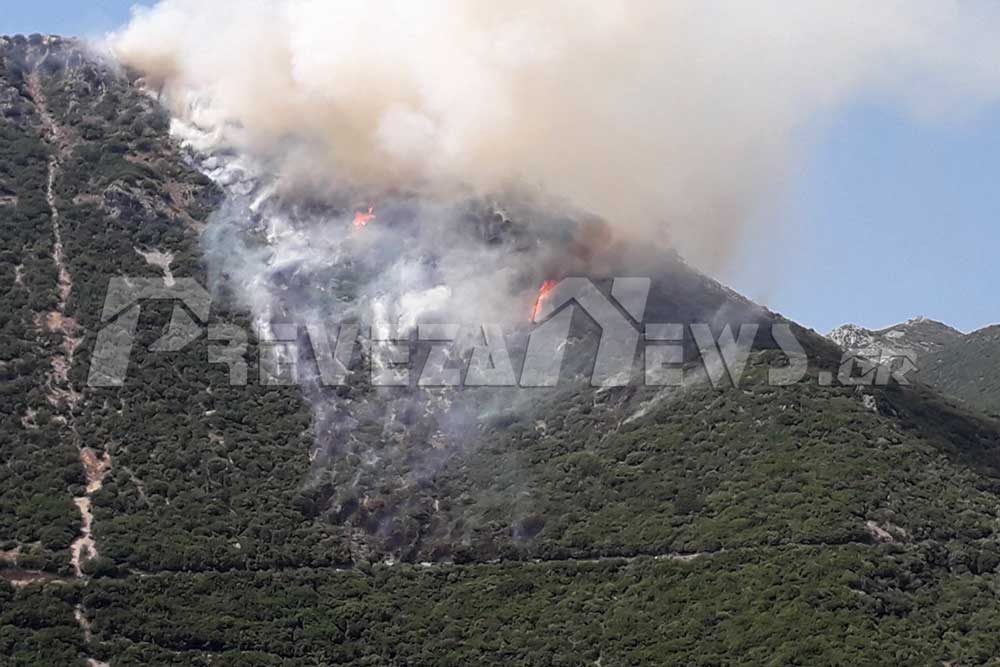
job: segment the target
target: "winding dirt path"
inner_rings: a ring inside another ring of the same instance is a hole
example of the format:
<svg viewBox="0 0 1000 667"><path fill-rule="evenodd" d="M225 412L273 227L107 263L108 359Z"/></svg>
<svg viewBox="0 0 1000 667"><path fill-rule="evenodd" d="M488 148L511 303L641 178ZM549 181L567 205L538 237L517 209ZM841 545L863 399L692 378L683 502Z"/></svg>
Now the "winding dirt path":
<svg viewBox="0 0 1000 667"><path fill-rule="evenodd" d="M83 396L74 388L69 376L75 360L75 354L82 340L78 334L78 322L68 314L69 299L73 289L73 278L66 261L56 187L62 168L62 163L70 154L75 143L70 136L60 125L50 111L37 66L27 79L28 92L40 116L47 140L56 150L49 159L46 195L53 232L52 258L58 273L57 291L59 299L56 308L45 316L44 322L47 330L61 335L60 353L52 356L52 368L47 385L48 400L53 406L65 409L62 420L73 436L85 474L86 487L83 495L74 498L74 503L80 512L81 522L80 534L70 546L72 568L77 579L84 579L83 563L99 555L93 535L92 495L101 489L104 479L111 467L111 459L107 453L101 454L83 444L74 422L74 412ZM75 608L75 617L88 644L92 638L91 628L82 604ZM90 667L108 667L104 664L88 658ZM47 60L47 53L38 65ZM39 580L29 576L25 580Z"/></svg>
<svg viewBox="0 0 1000 667"><path fill-rule="evenodd" d="M81 529L79 537L71 544L72 564L77 577L83 577L82 565L85 561L98 556L96 544L92 534L92 525L93 521L91 496L102 488L104 478L111 469L111 457L106 453L99 454L95 451L86 447L80 447L80 459L85 471L86 479L86 492L84 496L76 497L74 501L81 515Z"/></svg>
<svg viewBox="0 0 1000 667"><path fill-rule="evenodd" d="M49 158L46 197L50 213L53 237L52 258L58 273L57 291L59 298L56 309L45 315L44 324L49 331L60 334L62 338L61 354L53 356L48 390L50 402L54 405L66 404L71 408L76 406L81 397L69 381L69 372L72 367L76 351L81 342L76 320L67 314L67 306L73 287L73 279L66 263L61 224L61 217L57 201L56 184L60 174L62 161L72 150L71 142L50 112L41 82L36 71L27 77L27 88L42 121L47 140L57 151Z"/></svg>

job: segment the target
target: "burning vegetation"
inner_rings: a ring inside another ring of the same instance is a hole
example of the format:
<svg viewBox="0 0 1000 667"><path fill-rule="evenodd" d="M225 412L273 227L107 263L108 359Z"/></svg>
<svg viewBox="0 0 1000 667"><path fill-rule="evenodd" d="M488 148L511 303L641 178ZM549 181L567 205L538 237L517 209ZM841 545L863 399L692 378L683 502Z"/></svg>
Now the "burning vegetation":
<svg viewBox="0 0 1000 667"><path fill-rule="evenodd" d="M532 311L531 320L533 322L537 321L539 313L552 291L559 282L555 280L545 280L539 288L539 292Z"/></svg>
<svg viewBox="0 0 1000 667"><path fill-rule="evenodd" d="M356 212L353 222L353 227L356 229L361 229L365 227L376 218L374 211L374 207L368 207L367 213L363 212Z"/></svg>

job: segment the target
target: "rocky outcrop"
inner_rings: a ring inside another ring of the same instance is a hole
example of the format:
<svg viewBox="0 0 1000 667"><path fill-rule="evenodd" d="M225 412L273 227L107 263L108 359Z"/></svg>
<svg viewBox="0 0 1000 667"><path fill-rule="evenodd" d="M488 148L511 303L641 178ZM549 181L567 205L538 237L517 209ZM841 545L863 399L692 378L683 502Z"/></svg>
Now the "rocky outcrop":
<svg viewBox="0 0 1000 667"><path fill-rule="evenodd" d="M918 317L894 326L876 330L872 330L853 324L846 324L830 332L828 337L845 350L876 362L905 356L915 363L921 356L941 350L947 345L964 337L963 333L945 324L922 317Z"/></svg>

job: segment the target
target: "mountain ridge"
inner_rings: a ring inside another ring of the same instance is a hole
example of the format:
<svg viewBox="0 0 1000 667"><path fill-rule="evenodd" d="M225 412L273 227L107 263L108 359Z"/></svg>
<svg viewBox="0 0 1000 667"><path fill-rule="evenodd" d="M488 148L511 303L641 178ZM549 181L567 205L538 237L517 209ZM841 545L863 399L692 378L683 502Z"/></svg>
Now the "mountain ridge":
<svg viewBox="0 0 1000 667"><path fill-rule="evenodd" d="M11 93L0 117L0 181L14 199L0 208L0 276L7 286L0 318L0 374L14 389L0 394L3 409L0 478L0 651L17 665L222 667L332 665L557 665L940 664L985 664L1000 651L997 507L1000 503L1000 426L925 387L823 387L816 377L840 363L837 346L792 324L813 364L800 384L769 387L766 372L785 360L767 341L752 351L741 386L593 388L585 381L480 414L444 449L438 436L449 433L421 403L392 403L363 381L336 389L323 400L356 416L326 450L317 449L323 423L300 387L267 386L251 364L248 387L230 387L227 367L207 364L208 340L169 354L149 350L173 321L171 304L143 304L130 374L122 388L86 386L108 278L126 275L163 280L167 274L208 282L202 237L224 200L219 188L196 170L169 131L169 119L135 82L83 57L69 41L35 44L25 37L0 46L0 90ZM708 321L732 301L714 280L671 263L676 276L658 303L658 317L677 312ZM252 315L224 296L235 288L223 280L210 323L250 328ZM51 311L76 320L78 344L66 374L53 377L68 333L45 324ZM70 546L85 533L74 498L92 501L92 551L75 570ZM63 301L54 225L56 216L72 285ZM320 278L281 270L275 274L282 294ZM89 491L88 462L107 462L101 487ZM65 142L56 141L42 118L40 92ZM37 46L67 50L47 60ZM250 336L246 355L259 354L258 340Z"/></svg>
<svg viewBox="0 0 1000 667"><path fill-rule="evenodd" d="M978 408L994 415L1000 414L1000 359L1000 325L992 325L973 332L961 339L925 357L918 373L917 378L938 388L943 392L957 397Z"/></svg>
<svg viewBox="0 0 1000 667"><path fill-rule="evenodd" d="M962 338L965 334L941 322L923 317L915 317L901 323L880 329L870 329L853 324L845 324L831 331L827 336L847 351L877 360L881 357L893 357L904 356L911 357L915 360L921 355L937 351L946 345Z"/></svg>
<svg viewBox="0 0 1000 667"><path fill-rule="evenodd" d="M973 408L995 415L1000 413L1000 384L994 378L1000 376L1000 325L988 325L967 334L937 321L919 317L877 331L851 324L841 326L829 333L828 338L838 344L845 352L878 362L889 363L902 357L909 359L917 369L912 376L913 380L927 383L943 393L963 401Z"/></svg>

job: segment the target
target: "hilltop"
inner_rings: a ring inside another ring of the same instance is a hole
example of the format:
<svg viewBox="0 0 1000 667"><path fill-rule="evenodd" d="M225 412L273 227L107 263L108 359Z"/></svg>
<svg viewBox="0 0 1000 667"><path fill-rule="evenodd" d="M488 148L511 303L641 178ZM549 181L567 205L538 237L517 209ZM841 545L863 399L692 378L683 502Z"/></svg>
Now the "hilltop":
<svg viewBox="0 0 1000 667"><path fill-rule="evenodd" d="M922 385L875 387L821 386L817 374L837 368L841 352L829 341L791 324L812 362L807 377L792 386L768 386L766 372L784 361L771 340L757 342L741 386L597 388L574 382L487 410L474 397L425 402L419 392L387 392L360 380L317 398L301 387L267 385L250 364L248 386L230 386L227 366L206 363L210 342L203 337L176 353L149 350L174 321L171 303L143 303L129 375L121 388L86 384L110 277L210 281L203 241L221 207L234 205L225 184L213 181L169 130L171 120L131 75L92 59L76 41L37 37L0 39L0 278L0 372L3 376L0 485L0 651L16 665L174 665L516 665L985 664L1000 652L998 594L1000 471L1000 425ZM670 256L660 256L649 317L686 322L786 322ZM875 336L940 352L956 337L943 324L917 322ZM252 314L231 298L233 277L222 276L207 324L251 330ZM282 295L327 276L324 266L274 272ZM445 420L451 400L476 409L465 423ZM327 442L326 417L338 411L350 413ZM593 343L593 330L578 320L573 344ZM469 217L471 229L494 229L491 212ZM339 273L337 299L351 300L351 282ZM269 238L248 224L247 238L265 248ZM245 356L256 359L260 343L250 336Z"/></svg>

